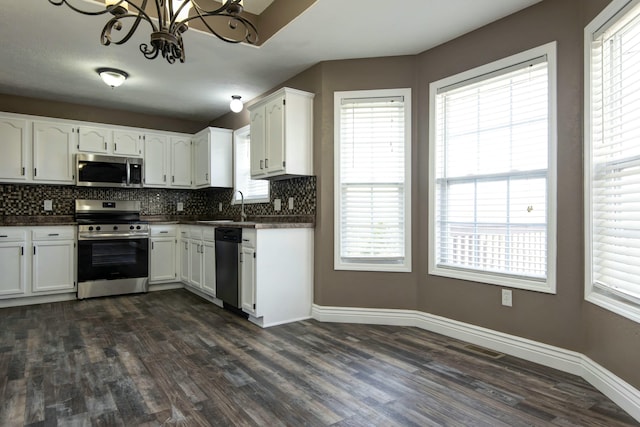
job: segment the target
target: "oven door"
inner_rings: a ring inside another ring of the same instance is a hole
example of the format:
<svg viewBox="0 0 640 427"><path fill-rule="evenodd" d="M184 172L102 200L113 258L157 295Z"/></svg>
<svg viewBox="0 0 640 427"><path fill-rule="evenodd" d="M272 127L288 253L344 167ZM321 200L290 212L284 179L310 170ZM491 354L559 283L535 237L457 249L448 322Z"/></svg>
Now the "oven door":
<svg viewBox="0 0 640 427"><path fill-rule="evenodd" d="M102 280L111 280L141 278L148 278L148 253L149 239L145 238L115 238L82 240L78 240L78 283Z"/></svg>

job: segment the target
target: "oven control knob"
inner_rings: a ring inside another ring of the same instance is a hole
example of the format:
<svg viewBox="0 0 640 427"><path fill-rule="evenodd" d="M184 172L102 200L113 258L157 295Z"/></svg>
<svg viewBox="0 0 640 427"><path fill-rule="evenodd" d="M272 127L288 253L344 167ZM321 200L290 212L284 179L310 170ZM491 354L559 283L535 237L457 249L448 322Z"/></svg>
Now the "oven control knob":
<svg viewBox="0 0 640 427"><path fill-rule="evenodd" d="M142 227L138 225L137 227L136 225L136 229L140 230L141 228Z"/></svg>
<svg viewBox="0 0 640 427"><path fill-rule="evenodd" d="M134 228L134 226L132 225L129 227L132 231Z"/></svg>
<svg viewBox="0 0 640 427"><path fill-rule="evenodd" d="M100 225L99 227L98 225L96 228L97 231L100 231L101 229Z"/></svg>
<svg viewBox="0 0 640 427"><path fill-rule="evenodd" d="M94 229L94 227L93 226L89 226L88 229L89 231L93 231Z"/></svg>
<svg viewBox="0 0 640 427"><path fill-rule="evenodd" d="M114 226L113 229L114 230L118 230L118 226Z"/></svg>

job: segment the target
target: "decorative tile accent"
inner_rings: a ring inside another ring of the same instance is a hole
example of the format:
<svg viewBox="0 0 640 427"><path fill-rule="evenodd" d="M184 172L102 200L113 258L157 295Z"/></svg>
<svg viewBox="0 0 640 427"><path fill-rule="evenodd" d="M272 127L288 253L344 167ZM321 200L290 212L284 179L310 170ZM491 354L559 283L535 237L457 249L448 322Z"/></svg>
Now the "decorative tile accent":
<svg viewBox="0 0 640 427"><path fill-rule="evenodd" d="M98 188L66 186L10 184L0 184L0 216L61 216L74 215L75 199L120 200L141 200L142 215L202 216L232 218L240 218L240 205L230 205L233 193L233 189L203 189L199 190ZM300 177L291 179L271 182L271 203L245 204L245 211L249 216L282 215L316 215L316 177ZM282 211L276 212L273 208L273 201L276 197L282 199ZM44 211L43 200L53 200L53 211ZM288 197L295 197L294 210L288 210ZM184 211L177 212L177 202L184 203ZM218 212L218 202L223 202L223 213Z"/></svg>

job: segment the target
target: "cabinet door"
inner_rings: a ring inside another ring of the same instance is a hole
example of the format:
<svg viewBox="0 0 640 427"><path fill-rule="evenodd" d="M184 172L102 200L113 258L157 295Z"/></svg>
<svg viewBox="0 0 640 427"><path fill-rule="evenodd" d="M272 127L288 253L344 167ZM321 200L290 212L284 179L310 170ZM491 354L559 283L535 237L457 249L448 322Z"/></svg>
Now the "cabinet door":
<svg viewBox="0 0 640 427"><path fill-rule="evenodd" d="M108 129L97 128L93 127L80 127L78 130L78 151L97 153L107 153L112 140L112 131Z"/></svg>
<svg viewBox="0 0 640 427"><path fill-rule="evenodd" d="M189 247L189 284L195 287L202 288L202 241L198 240L190 240Z"/></svg>
<svg viewBox="0 0 640 427"><path fill-rule="evenodd" d="M172 137L170 142L171 152L170 156L171 166L171 186L176 187L188 188L191 187L192 175L192 162L191 139L187 137Z"/></svg>
<svg viewBox="0 0 640 427"><path fill-rule="evenodd" d="M176 280L176 242L174 238L151 238L151 245L150 270L150 283Z"/></svg>
<svg viewBox="0 0 640 427"><path fill-rule="evenodd" d="M241 300L242 302L241 307L244 311L253 315L257 315L256 286L256 270L255 249L242 244L241 249Z"/></svg>
<svg viewBox="0 0 640 427"><path fill-rule="evenodd" d="M284 98L278 98L266 104L266 132L265 155L265 168L268 175L277 174L285 170L285 136L284 129L285 111Z"/></svg>
<svg viewBox="0 0 640 427"><path fill-rule="evenodd" d="M166 138L158 137L145 138L144 145L144 183L145 187L164 187L168 186L167 171L166 167L168 162L167 155L168 157L167 142Z"/></svg>
<svg viewBox="0 0 640 427"><path fill-rule="evenodd" d="M0 298L11 297L17 296L25 293L25 242L0 242L0 271L2 275L0 282Z"/></svg>
<svg viewBox="0 0 640 427"><path fill-rule="evenodd" d="M5 181L16 181L18 182L27 180L27 149L28 145L27 136L27 122L23 120L0 117L0 151L2 154L0 157L0 180Z"/></svg>
<svg viewBox="0 0 640 427"><path fill-rule="evenodd" d="M130 156L140 156L142 152L141 142L142 136L139 132L123 131L114 131L113 140L114 140L113 153L117 155Z"/></svg>
<svg viewBox="0 0 640 427"><path fill-rule="evenodd" d="M32 288L33 292L48 292L64 290L71 291L75 289L74 272L74 241L34 241L33 246L33 267Z"/></svg>
<svg viewBox="0 0 640 427"><path fill-rule="evenodd" d="M216 293L215 278L215 243L212 241L203 241L202 248L202 256L203 264L202 269L203 273L202 278L202 287L205 292L215 297Z"/></svg>
<svg viewBox="0 0 640 427"><path fill-rule="evenodd" d="M252 177L256 177L264 175L267 171L264 167L265 151L265 140L266 136L265 131L265 110L263 106L251 112L250 117L250 173Z"/></svg>
<svg viewBox="0 0 640 427"><path fill-rule="evenodd" d="M189 282L189 263L190 265L189 258L189 240L180 240L180 274L181 282L188 284Z"/></svg>
<svg viewBox="0 0 640 427"><path fill-rule="evenodd" d="M208 133L204 133L196 136L194 140L194 183L196 187L204 187L209 186L210 180L209 172L210 166L210 142Z"/></svg>
<svg viewBox="0 0 640 427"><path fill-rule="evenodd" d="M60 123L50 122L34 122L33 127L33 180L38 181L63 184L64 183L70 184L74 183L73 149L76 143L77 134L72 126Z"/></svg>

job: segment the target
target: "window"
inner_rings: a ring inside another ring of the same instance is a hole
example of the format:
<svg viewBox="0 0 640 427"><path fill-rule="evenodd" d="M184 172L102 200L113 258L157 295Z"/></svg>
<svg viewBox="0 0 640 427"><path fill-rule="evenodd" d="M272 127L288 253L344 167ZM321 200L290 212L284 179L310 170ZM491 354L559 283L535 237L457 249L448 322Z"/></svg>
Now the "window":
<svg viewBox="0 0 640 427"><path fill-rule="evenodd" d="M244 194L244 203L269 203L269 182L265 180L252 180L250 176L250 140L249 125L239 129L234 132L234 179L235 185L233 203L241 203L241 195L236 191L240 191Z"/></svg>
<svg viewBox="0 0 640 427"><path fill-rule="evenodd" d="M335 121L335 268L346 270L389 271L411 271L410 208L411 187L410 182L410 168L411 148L410 141L411 89L396 89L349 92L336 92L334 97Z"/></svg>
<svg viewBox="0 0 640 427"><path fill-rule="evenodd" d="M429 269L430 274L555 294L555 42L486 65L430 84Z"/></svg>
<svg viewBox="0 0 640 427"><path fill-rule="evenodd" d="M640 323L640 55L640 2L615 0L585 30L585 52L587 92L585 103L585 201L586 299Z"/></svg>

